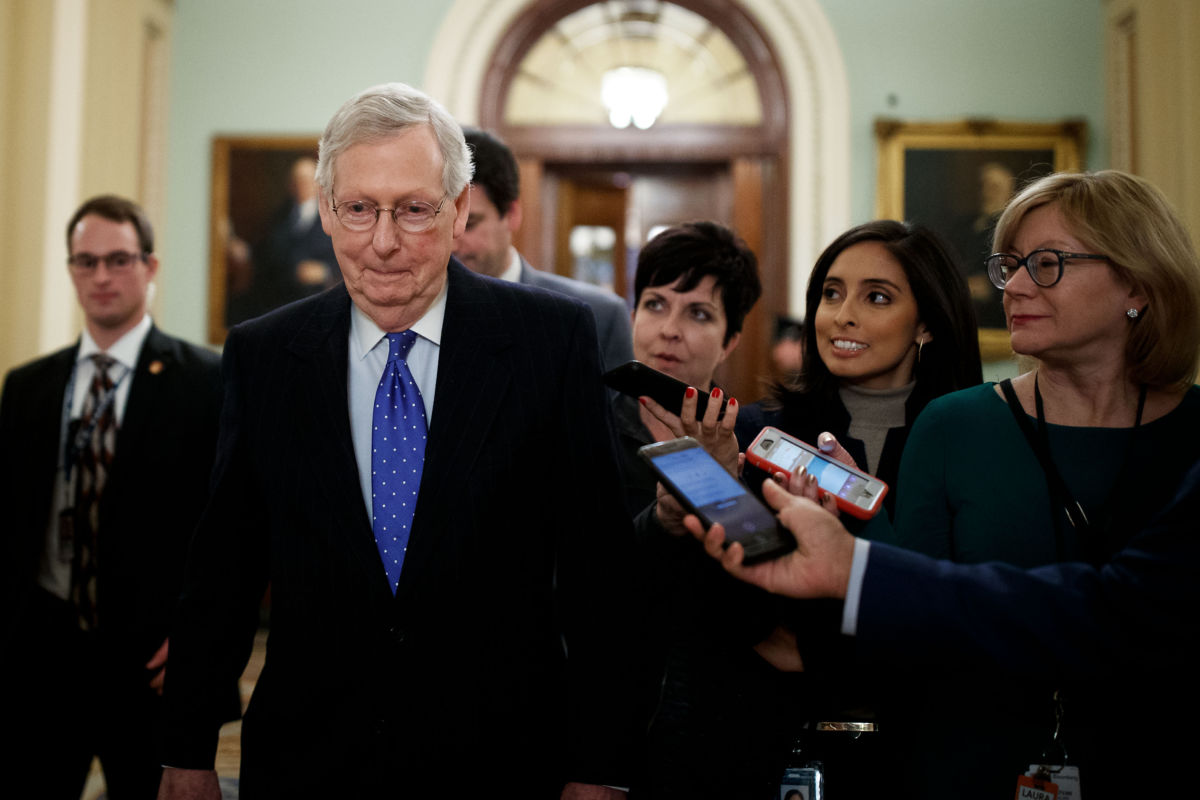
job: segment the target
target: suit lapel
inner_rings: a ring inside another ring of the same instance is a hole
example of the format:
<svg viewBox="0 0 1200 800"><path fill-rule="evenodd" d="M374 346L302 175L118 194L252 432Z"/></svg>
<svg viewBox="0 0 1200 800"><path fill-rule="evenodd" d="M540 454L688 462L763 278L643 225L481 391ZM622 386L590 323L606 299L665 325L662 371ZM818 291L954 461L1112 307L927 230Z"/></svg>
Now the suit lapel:
<svg viewBox="0 0 1200 800"><path fill-rule="evenodd" d="M39 507L45 508L48 517L50 506L49 500L55 485L56 475L64 457L62 436L63 432L65 396L74 369L79 347L78 341L74 346L54 354L49 370L50 380L30 383L31 393L28 405L30 430L34 433L26 440L38 446L29 448L30 465L33 475L45 476L46 480L38 479L38 499L45 498L47 502L40 502ZM53 447L44 445L53 441Z"/></svg>
<svg viewBox="0 0 1200 800"><path fill-rule="evenodd" d="M447 303L440 347L434 416L429 432L416 518L401 584L433 549L435 532L421 524L441 502L450 502L442 494L475 460L500 409L495 400L508 390L509 368L500 354L511 345L511 335L505 330L489 285L452 259L449 266ZM301 368L312 375L305 392L296 392L295 402L306 405L312 429L327 428L331 435L312 437L311 445L339 509L346 508L343 527L349 545L366 571L385 593L386 579L373 538L369 514L363 503L349 422L347 386L350 301L343 285L327 292L288 344L288 351L309 364Z"/></svg>
<svg viewBox="0 0 1200 800"><path fill-rule="evenodd" d="M309 437L306 443L311 449L309 460L318 465L322 479L331 493L333 508L344 509L337 533L345 536L352 551L363 568L383 591L387 592L387 583L373 539L369 514L364 504L350 426L347 390L350 300L344 286L340 284L319 297L311 314L299 328L287 346L288 351L303 362L300 369L305 376L302 390L293 392L288 401L300 404L301 418L308 416L308 430L327 432Z"/></svg>
<svg viewBox="0 0 1200 800"><path fill-rule="evenodd" d="M178 357L169 338L152 325L143 344L133 371L126 379L130 381L129 394L115 446L114 481L126 465L137 464L148 439L153 440L151 422L155 418L154 409L165 407L168 383L178 362Z"/></svg>
<svg viewBox="0 0 1200 800"><path fill-rule="evenodd" d="M304 381L306 391L299 393L295 400L310 407L321 427L332 432L332 436L314 437L313 445L324 450L321 455L354 465L354 459L349 421L347 390L349 319L349 299L343 285L323 294L315 305L311 314L297 330L287 346L288 351L309 364L301 369L309 375ZM362 506L361 493L358 505Z"/></svg>
<svg viewBox="0 0 1200 800"><path fill-rule="evenodd" d="M520 263L519 282L526 285L534 285L532 278L532 267L524 257L519 254L518 255Z"/></svg>
<svg viewBox="0 0 1200 800"><path fill-rule="evenodd" d="M433 544L432 537L422 535L422 522L439 503L454 502L442 496L476 459L499 412L500 404L496 401L508 391L511 370L501 353L511 346L511 335L503 326L491 285L452 259L448 271L448 295L440 349L433 418L429 433L413 535L406 560L406 566L428 554Z"/></svg>

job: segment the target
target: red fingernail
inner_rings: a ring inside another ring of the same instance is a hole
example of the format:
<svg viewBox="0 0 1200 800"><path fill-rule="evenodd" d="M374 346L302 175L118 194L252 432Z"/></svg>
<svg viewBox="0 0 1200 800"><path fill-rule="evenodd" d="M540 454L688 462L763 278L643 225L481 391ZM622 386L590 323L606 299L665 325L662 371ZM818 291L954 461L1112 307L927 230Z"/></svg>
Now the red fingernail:
<svg viewBox="0 0 1200 800"><path fill-rule="evenodd" d="M638 397L638 401L642 406L646 406L646 398L642 397Z"/></svg>
<svg viewBox="0 0 1200 800"><path fill-rule="evenodd" d="M737 402L736 398L730 398L728 402L728 406L733 406L737 405Z"/></svg>
<svg viewBox="0 0 1200 800"><path fill-rule="evenodd" d="M721 390L718 388L714 388L711 393L712 398L716 399L721 397Z"/></svg>
<svg viewBox="0 0 1200 800"><path fill-rule="evenodd" d="M686 398L690 399L696 396L696 389L690 386L686 389L685 396Z"/></svg>

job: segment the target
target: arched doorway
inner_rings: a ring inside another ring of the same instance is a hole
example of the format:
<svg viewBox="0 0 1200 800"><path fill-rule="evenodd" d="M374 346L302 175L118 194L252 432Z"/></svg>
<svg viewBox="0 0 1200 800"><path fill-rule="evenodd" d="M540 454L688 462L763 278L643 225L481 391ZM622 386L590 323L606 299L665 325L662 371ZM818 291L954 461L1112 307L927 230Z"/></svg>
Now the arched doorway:
<svg viewBox="0 0 1200 800"><path fill-rule="evenodd" d="M774 315L795 310L803 293L803 279L818 248L847 223L848 162L837 154L849 150L845 138L844 79L836 46L816 2L777 3L772 0L675 0L674 4L711 22L736 47L753 79L762 112L756 125L664 124L644 131L618 130L606 125L540 125L512 119L505 111L521 63L540 38L565 18L595 3L588 0L499 1L489 4L457 0L438 38L428 71L427 88L463 120L492 129L509 142L521 161L526 220L520 246L538 265L568 272L563 255L564 226L605 218L631 240L617 242L618 253L634 252L656 220L624 226L614 222L640 206L661 214L663 223L698 217L718 218L734 227L760 255L765 295L748 324L739 353L719 380L744 400L760 396L759 376L767 373L767 353ZM837 66L832 70L813 67L829 59L813 55L832 48ZM455 52L458 61L449 74L437 53ZM781 52L760 22L764 11L774 39L781 39L789 50ZM664 4L629 2L602 4L650 9ZM815 42L792 47L799 31ZM624 287L619 272L612 283L619 294ZM804 190L796 192L798 175Z"/></svg>

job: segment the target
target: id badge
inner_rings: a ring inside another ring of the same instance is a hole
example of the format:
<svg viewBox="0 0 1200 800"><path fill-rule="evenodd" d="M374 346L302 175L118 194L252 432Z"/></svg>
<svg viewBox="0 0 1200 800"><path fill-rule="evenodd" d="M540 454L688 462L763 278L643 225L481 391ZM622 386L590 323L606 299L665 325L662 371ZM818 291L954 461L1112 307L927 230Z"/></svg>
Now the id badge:
<svg viewBox="0 0 1200 800"><path fill-rule="evenodd" d="M790 767L785 770L780 786L779 800L823 800L824 787L823 780L823 770L821 762L810 762L804 767Z"/></svg>
<svg viewBox="0 0 1200 800"><path fill-rule="evenodd" d="M1019 777L1017 783L1016 800L1081 800L1079 770L1077 766L1031 764L1027 773Z"/></svg>

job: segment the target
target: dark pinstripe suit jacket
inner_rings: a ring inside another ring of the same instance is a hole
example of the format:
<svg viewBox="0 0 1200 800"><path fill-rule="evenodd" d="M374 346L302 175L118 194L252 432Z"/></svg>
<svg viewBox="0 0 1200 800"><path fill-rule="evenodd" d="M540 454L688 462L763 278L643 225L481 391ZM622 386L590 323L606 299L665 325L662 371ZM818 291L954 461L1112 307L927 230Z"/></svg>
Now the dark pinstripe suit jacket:
<svg viewBox="0 0 1200 800"><path fill-rule="evenodd" d="M178 596L187 544L204 505L215 450L221 397L218 354L169 336L152 327L139 354L115 448L115 457L101 507L98 590L103 636L133 670L140 670L168 633L170 615ZM13 370L6 379L0 410L0 500L4 549L6 632L20 620L34 586L50 515L62 421L63 399L78 350L78 343Z"/></svg>
<svg viewBox="0 0 1200 800"><path fill-rule="evenodd" d="M389 591L362 497L351 441L347 400L347 347L351 301L342 285L231 330L224 353L225 402L212 501L198 530L174 639L167 691L172 726L168 765L210 767L217 727L206 710L217 679L240 671L249 650L252 612L269 579L272 613L266 664L243 723L242 797L402 790L518 783L534 796L555 794L561 781L622 782L628 695L616 680L626 651L622 616L631 533L619 502L619 484L591 314L581 303L539 290L476 276L451 259L433 419L412 535L396 597Z"/></svg>

